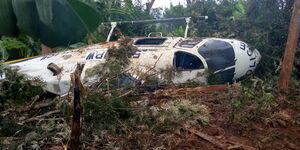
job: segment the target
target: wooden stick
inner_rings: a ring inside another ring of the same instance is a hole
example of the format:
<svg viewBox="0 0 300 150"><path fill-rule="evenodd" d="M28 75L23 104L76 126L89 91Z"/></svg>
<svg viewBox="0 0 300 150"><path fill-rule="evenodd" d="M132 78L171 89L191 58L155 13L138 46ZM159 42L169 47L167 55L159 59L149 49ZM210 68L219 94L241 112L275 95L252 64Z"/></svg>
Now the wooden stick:
<svg viewBox="0 0 300 150"><path fill-rule="evenodd" d="M280 73L279 86L279 90L287 92L290 81L292 72L296 48L298 43L300 24L300 0L295 0L294 3L294 5L293 12L290 24L288 38L285 50L284 58L283 59L282 68Z"/></svg>

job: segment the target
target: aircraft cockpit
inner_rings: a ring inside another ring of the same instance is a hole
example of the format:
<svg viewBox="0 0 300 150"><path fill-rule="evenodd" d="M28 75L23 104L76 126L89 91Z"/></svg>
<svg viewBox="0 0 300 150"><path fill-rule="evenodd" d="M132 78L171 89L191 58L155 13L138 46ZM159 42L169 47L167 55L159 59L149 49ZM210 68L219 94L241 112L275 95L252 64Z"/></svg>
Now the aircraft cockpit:
<svg viewBox="0 0 300 150"><path fill-rule="evenodd" d="M227 41L213 39L209 39L202 45L198 48L198 51L201 56L203 56L207 64L209 69L219 74L221 82L225 82L232 81L234 76L235 70L235 62L236 62L234 49L232 45Z"/></svg>

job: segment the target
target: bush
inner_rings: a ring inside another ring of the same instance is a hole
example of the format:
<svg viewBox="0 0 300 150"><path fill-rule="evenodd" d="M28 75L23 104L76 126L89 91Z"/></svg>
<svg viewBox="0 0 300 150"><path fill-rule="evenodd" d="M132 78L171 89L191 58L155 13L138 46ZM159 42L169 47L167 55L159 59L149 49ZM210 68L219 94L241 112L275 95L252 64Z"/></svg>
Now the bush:
<svg viewBox="0 0 300 150"><path fill-rule="evenodd" d="M0 105L0 109L3 109L9 107L13 104L23 104L37 95L42 95L40 94L44 93L43 87L44 85L42 81L37 78L28 78L26 75L19 73L17 68L12 68L4 66L0 66L0 75L5 78L0 79L0 100L1 98Z"/></svg>
<svg viewBox="0 0 300 150"><path fill-rule="evenodd" d="M231 119L235 119L245 121L259 121L262 116L266 116L266 117L272 114L272 110L278 106L278 102L276 100L276 95L277 95L273 89L275 87L273 81L264 81L257 78L255 79L250 80L252 81L247 80L243 82L245 84L242 86L238 86L239 90L234 90L236 89L232 90L236 93L238 91L240 94L237 99L235 99L229 100L229 106L230 112L229 117L231 117Z"/></svg>
<svg viewBox="0 0 300 150"><path fill-rule="evenodd" d="M132 115L131 111L125 108L129 108L129 105L117 97L116 96L108 97L99 93L91 93L86 99L83 104L84 108L84 122L86 126L87 132L91 131L95 132L96 130L100 131L101 130L106 130L115 131L119 125L119 121L122 120L127 119Z"/></svg>

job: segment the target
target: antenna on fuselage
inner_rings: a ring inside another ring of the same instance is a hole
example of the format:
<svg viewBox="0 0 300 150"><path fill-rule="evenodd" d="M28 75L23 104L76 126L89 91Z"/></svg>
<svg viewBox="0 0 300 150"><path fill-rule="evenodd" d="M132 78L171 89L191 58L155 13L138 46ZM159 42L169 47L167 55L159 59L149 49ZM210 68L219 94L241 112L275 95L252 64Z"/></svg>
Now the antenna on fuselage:
<svg viewBox="0 0 300 150"><path fill-rule="evenodd" d="M110 25L111 27L111 29L107 38L107 42L109 42L112 34L114 30L117 25L130 24L144 24L157 23L161 23L178 22L184 22L185 20L186 24L185 34L184 37L186 38L188 34L189 26L191 18L192 17L176 17L178 18L173 18L159 19L147 20L129 21L110 22L105 22L101 24L106 25ZM208 16L197 16L196 19L200 20L204 20L208 19Z"/></svg>

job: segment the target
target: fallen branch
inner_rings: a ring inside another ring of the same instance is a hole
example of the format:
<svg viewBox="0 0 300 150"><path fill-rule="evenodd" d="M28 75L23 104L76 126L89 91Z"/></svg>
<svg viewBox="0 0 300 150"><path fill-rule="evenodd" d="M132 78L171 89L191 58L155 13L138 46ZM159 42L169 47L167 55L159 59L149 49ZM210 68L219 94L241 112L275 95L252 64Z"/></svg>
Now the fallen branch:
<svg viewBox="0 0 300 150"><path fill-rule="evenodd" d="M252 150L256 150L258 149L250 146L235 142L227 140L223 141L221 141L217 139L212 136L206 134L197 130L193 129L188 126L184 124L179 125L184 129L191 133L192 133L205 140L215 145L219 148L224 149L229 149L227 150L233 149L237 149Z"/></svg>
<svg viewBox="0 0 300 150"><path fill-rule="evenodd" d="M59 113L61 111L59 110L53 110L55 111L51 111L41 115L30 118L19 123L19 124L23 124L28 123L34 121L39 121L44 120L42 119L53 114Z"/></svg>
<svg viewBox="0 0 300 150"><path fill-rule="evenodd" d="M192 88L188 88L172 89L162 90L158 90L150 94L157 96L172 96L170 97L178 96L182 96L187 95L191 96L197 94L199 94L201 92L208 92L223 91L227 89L227 86L225 85L207 85L209 86L204 86Z"/></svg>
<svg viewBox="0 0 300 150"><path fill-rule="evenodd" d="M186 125L182 124L184 125L181 125L181 127L189 132L194 134L203 139L215 145L219 148L224 149L228 149L229 145L226 145L228 144L222 142L215 138L211 136L201 132L197 130L191 128Z"/></svg>
<svg viewBox="0 0 300 150"><path fill-rule="evenodd" d="M207 85L209 86L204 86L192 88L186 88L172 89L168 89L158 90L154 92L145 93L141 95L135 96L138 97L140 98L138 99L143 99L143 97L149 97L149 96L156 99L173 98L177 98L189 96L187 97L202 97L206 95L211 94L218 91L224 91L228 89L229 88L225 85Z"/></svg>
<svg viewBox="0 0 300 150"><path fill-rule="evenodd" d="M56 99L55 99L49 103L44 103L38 104L33 106L33 104L30 105L25 107L19 108L16 110L19 112L26 112L27 111L39 109L49 107L55 104Z"/></svg>
<svg viewBox="0 0 300 150"><path fill-rule="evenodd" d="M29 108L32 108L38 99L40 98L38 94L37 96L35 96L32 102L29 106Z"/></svg>
<svg viewBox="0 0 300 150"><path fill-rule="evenodd" d="M34 110L40 109L52 106L55 104L56 99L55 99L49 103L42 103L34 105L39 98L36 98L39 96L36 96L33 100L31 104L27 106L23 107L17 107L6 110L0 113L2 117L4 117L10 114L11 113L17 112L21 113L29 111Z"/></svg>

